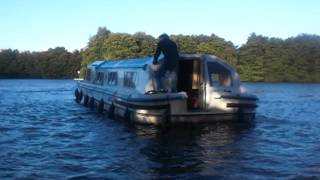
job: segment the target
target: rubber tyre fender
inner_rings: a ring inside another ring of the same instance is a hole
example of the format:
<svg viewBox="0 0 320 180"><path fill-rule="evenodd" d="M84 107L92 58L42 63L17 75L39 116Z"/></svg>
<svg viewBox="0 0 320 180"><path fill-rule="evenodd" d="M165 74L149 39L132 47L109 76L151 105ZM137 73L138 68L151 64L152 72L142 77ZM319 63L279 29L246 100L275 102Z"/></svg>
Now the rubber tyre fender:
<svg viewBox="0 0 320 180"><path fill-rule="evenodd" d="M89 97L90 96L86 95L84 97L84 106L87 107L88 107Z"/></svg>
<svg viewBox="0 0 320 180"><path fill-rule="evenodd" d="M114 118L114 114L115 108L114 104L111 104L108 111L108 118L112 118L110 119Z"/></svg>
<svg viewBox="0 0 320 180"><path fill-rule="evenodd" d="M81 103L83 96L83 94L81 90L78 97L78 102Z"/></svg>
<svg viewBox="0 0 320 180"><path fill-rule="evenodd" d="M79 96L79 92L77 88L74 92L76 102L78 102Z"/></svg>
<svg viewBox="0 0 320 180"><path fill-rule="evenodd" d="M129 122L131 121L131 113L129 109L127 107L124 115L124 119Z"/></svg>
<svg viewBox="0 0 320 180"><path fill-rule="evenodd" d="M104 107L104 102L102 98L99 102L98 109L98 113L103 113Z"/></svg>
<svg viewBox="0 0 320 180"><path fill-rule="evenodd" d="M95 106L94 101L95 101L94 97L91 97L89 101L89 106L90 110L94 110L95 107L93 106Z"/></svg>

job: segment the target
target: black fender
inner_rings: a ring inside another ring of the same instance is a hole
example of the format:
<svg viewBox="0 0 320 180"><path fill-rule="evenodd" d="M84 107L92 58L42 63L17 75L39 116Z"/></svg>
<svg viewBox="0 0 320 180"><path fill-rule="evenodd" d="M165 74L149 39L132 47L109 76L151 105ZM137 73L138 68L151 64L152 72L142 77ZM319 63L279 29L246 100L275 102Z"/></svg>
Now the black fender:
<svg viewBox="0 0 320 180"><path fill-rule="evenodd" d="M112 118L110 119L114 118L114 113L115 107L113 103L112 103L109 108L108 111L108 118Z"/></svg>
<svg viewBox="0 0 320 180"><path fill-rule="evenodd" d="M77 89L75 91L76 102L79 103L82 101L83 95L81 90L80 93L78 89Z"/></svg>
<svg viewBox="0 0 320 180"><path fill-rule="evenodd" d="M79 93L78 89L75 89L74 94L76 102L79 103Z"/></svg>
<svg viewBox="0 0 320 180"><path fill-rule="evenodd" d="M86 95L84 97L84 106L88 107L89 97L90 96Z"/></svg>
<svg viewBox="0 0 320 180"><path fill-rule="evenodd" d="M94 97L91 97L89 100L89 106L90 110L94 110L95 106L94 101L95 101Z"/></svg>
<svg viewBox="0 0 320 180"><path fill-rule="evenodd" d="M80 91L78 98L79 103L82 101L83 95L82 91Z"/></svg>
<svg viewBox="0 0 320 180"><path fill-rule="evenodd" d="M99 102L98 109L98 113L103 113L104 107L104 102L102 98Z"/></svg>
<svg viewBox="0 0 320 180"><path fill-rule="evenodd" d="M131 111L128 109L130 108L126 108L125 112L124 117L125 120L130 122L132 120L131 115Z"/></svg>

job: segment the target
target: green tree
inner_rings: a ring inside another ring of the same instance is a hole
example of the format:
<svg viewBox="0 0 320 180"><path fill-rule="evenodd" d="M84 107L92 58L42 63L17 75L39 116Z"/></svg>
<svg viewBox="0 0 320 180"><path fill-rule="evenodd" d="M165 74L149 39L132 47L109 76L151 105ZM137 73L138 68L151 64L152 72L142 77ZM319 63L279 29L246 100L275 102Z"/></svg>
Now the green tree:
<svg viewBox="0 0 320 180"><path fill-rule="evenodd" d="M132 35L119 33L112 33L109 38L108 37L104 43L104 46L107 46L106 51L104 51L103 56L106 59L114 59L131 58L138 57L139 49L136 40Z"/></svg>
<svg viewBox="0 0 320 180"><path fill-rule="evenodd" d="M135 38L136 43L138 47L137 53L137 57L139 57L152 56L155 50L156 44L156 39L150 35L145 34L147 33L142 32L138 32L133 35L133 38Z"/></svg>
<svg viewBox="0 0 320 180"><path fill-rule="evenodd" d="M88 45L81 51L81 55L83 59L81 63L82 70L81 68L82 74L83 74L86 66L96 60L100 59L104 59L104 58L103 54L107 51L107 47L105 46L105 42L108 38L111 32L105 27L99 27L97 33L89 39Z"/></svg>
<svg viewBox="0 0 320 180"><path fill-rule="evenodd" d="M10 50L12 49L5 50L0 51L0 78L73 78L77 76L77 72L80 68L80 64L82 59L78 50L73 53L68 52L64 47L58 47L53 49L49 49L48 51L38 52L34 52L30 53L29 51L21 52L17 50Z"/></svg>

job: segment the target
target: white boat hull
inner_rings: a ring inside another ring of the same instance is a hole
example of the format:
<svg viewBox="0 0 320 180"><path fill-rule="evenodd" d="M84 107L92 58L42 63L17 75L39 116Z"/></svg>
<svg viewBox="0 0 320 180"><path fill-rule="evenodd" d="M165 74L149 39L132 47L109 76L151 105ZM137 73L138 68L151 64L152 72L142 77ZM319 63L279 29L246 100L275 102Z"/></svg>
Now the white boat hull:
<svg viewBox="0 0 320 180"><path fill-rule="evenodd" d="M255 99L248 103L248 100L244 101L247 105L251 105L251 107L240 108L238 107L229 107L228 111L224 111L217 109L214 111L205 112L201 111L192 111L188 112L184 111L186 104L186 99L180 99L168 100L152 102L153 101L145 102L140 102L128 101L124 99L114 96L108 96L105 94L101 94L102 90L97 90L93 91L85 88L88 86L80 86L79 91L86 92L81 96L88 96L89 99L94 98L93 107L89 107L93 110L98 110L102 98L103 102L102 113L106 114L112 118L120 118L132 122L143 124L148 124L159 125L181 123L203 123L220 122L243 121L250 121L254 119L255 115L255 110L256 104ZM170 94L165 94L162 96L173 96L174 92ZM83 99L78 103L82 103L86 104ZM226 107L231 103L226 103ZM239 100L236 101L240 104Z"/></svg>

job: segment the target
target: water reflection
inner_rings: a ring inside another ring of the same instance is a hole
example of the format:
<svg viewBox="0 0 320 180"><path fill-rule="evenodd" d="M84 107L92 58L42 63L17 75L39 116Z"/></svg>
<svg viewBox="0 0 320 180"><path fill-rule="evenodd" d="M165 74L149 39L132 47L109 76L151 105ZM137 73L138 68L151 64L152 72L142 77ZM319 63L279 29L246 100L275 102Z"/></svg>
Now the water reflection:
<svg viewBox="0 0 320 180"><path fill-rule="evenodd" d="M149 170L153 177L159 177L163 178L170 177L172 178L177 177L181 178L192 177L196 175L202 177L211 177L221 174L218 169L228 163L234 154L238 154L240 149L235 146L237 140L241 139L242 133L249 133L254 128L254 124L250 123L243 124L229 123L217 123L211 124L193 125L189 124L159 128L147 126L136 126L133 128L135 133L141 138L146 138L150 140L140 149L140 153L151 162Z"/></svg>
<svg viewBox="0 0 320 180"><path fill-rule="evenodd" d="M4 81L0 80L0 179L107 179L213 179L217 178L226 179L290 179L319 178L320 157L316 155L319 153L320 125L319 120L320 84L246 84L250 91L258 95L260 99L257 117L254 124L246 123L232 124L220 123L212 124L175 126L162 128L129 124L124 121L120 121L108 119L74 102L73 94L74 81L28 80L10 80Z"/></svg>

